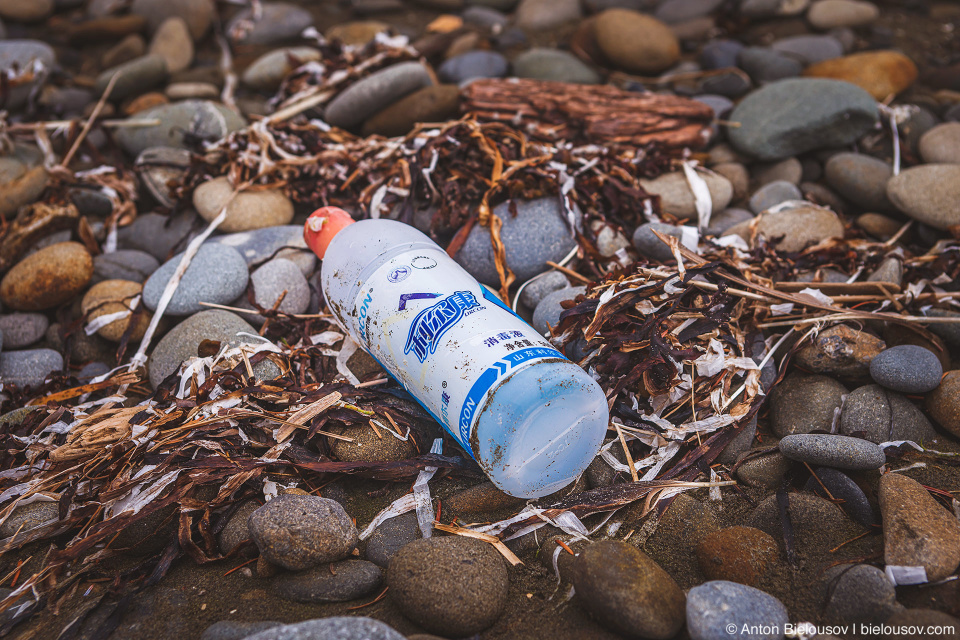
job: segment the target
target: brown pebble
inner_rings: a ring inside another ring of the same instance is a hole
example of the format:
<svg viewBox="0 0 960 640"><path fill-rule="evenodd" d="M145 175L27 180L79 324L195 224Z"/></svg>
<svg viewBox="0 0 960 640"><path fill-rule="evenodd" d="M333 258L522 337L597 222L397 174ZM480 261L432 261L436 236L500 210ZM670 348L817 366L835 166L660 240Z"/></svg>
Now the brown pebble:
<svg viewBox="0 0 960 640"><path fill-rule="evenodd" d="M764 577L771 565L779 556L778 544L770 535L757 529L741 526L732 526L706 536L695 549L700 568L708 580L726 580L756 587Z"/></svg>
<svg viewBox="0 0 960 640"><path fill-rule="evenodd" d="M14 309L26 311L39 311L53 308L70 300L84 289L93 276L93 261L83 244L75 242L63 242L48 246L24 258L11 269L0 282L0 300Z"/></svg>
<svg viewBox="0 0 960 640"><path fill-rule="evenodd" d="M932 418L943 428L956 437L960 438L960 370L947 371L937 388L927 394L925 401L925 408Z"/></svg>

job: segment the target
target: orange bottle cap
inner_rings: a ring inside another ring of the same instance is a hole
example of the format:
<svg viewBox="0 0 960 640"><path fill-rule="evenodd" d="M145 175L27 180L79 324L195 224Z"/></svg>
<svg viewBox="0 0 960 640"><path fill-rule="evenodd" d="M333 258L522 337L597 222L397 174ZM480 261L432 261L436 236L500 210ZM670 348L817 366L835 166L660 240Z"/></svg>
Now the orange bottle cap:
<svg viewBox="0 0 960 640"><path fill-rule="evenodd" d="M305 223L304 232L304 239L309 248L322 260L328 246L337 233L354 221L347 212L339 208L331 206L325 206L312 213Z"/></svg>

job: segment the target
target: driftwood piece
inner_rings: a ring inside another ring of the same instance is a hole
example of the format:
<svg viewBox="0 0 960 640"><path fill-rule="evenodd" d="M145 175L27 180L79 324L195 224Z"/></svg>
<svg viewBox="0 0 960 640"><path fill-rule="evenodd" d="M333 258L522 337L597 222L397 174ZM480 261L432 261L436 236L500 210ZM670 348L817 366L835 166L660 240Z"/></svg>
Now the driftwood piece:
<svg viewBox="0 0 960 640"><path fill-rule="evenodd" d="M478 120L505 122L520 126L535 136L553 140L562 139L580 143L644 145L656 142L666 148L701 147L707 142L713 114L712 109L703 103L680 97L647 93L628 92L610 85L593 86L527 79L479 79L470 83L461 91L461 112L474 114Z"/></svg>

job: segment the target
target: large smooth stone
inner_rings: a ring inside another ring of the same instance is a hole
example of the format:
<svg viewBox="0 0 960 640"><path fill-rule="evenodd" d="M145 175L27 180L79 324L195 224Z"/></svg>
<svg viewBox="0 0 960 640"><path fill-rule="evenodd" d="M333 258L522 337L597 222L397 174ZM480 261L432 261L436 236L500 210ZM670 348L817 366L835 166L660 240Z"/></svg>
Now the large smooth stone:
<svg viewBox="0 0 960 640"><path fill-rule="evenodd" d="M912 218L927 225L944 230L952 226L960 224L960 165L950 164L929 164L907 168L887 182L887 195L892 203L901 211Z"/></svg>
<svg viewBox="0 0 960 640"><path fill-rule="evenodd" d="M847 56L821 61L806 68L803 72L804 77L829 78L845 81L861 87L878 100L883 100L891 95L895 95L909 88L918 77L918 68L911 59L903 54L895 51L872 51L857 53Z"/></svg>
<svg viewBox="0 0 960 640"><path fill-rule="evenodd" d="M226 215L218 229L226 233L249 231L262 228L286 225L292 220L294 213L293 203L280 190L253 190L240 192L233 196L234 187L225 175L203 183L194 190L193 203L200 216L209 222L218 217L226 205Z"/></svg>
<svg viewBox="0 0 960 640"><path fill-rule="evenodd" d="M248 280L247 264L241 255L233 248L220 244L205 244L200 247L183 275L164 313L176 316L190 315L204 309L200 302L227 304L237 298L245 290ZM147 309L156 310L164 289L178 267L183 253L173 257L157 270L144 284L143 301Z"/></svg>
<svg viewBox="0 0 960 640"><path fill-rule="evenodd" d="M212 340L235 346L252 341L250 337L238 336L239 333L256 334L256 329L234 313L217 309L212 309L195 314L181 322L166 334L157 344L148 361L149 377L152 387L156 388L164 379L177 370L182 362L198 355L198 345L205 340Z"/></svg>
<svg viewBox="0 0 960 640"><path fill-rule="evenodd" d="M730 120L741 125L727 130L730 141L738 150L764 160L780 159L817 149L844 146L856 140L876 123L878 116L877 103L870 94L855 85L841 81L815 78L796 78L774 82L750 94L739 103L730 116Z"/></svg>
<svg viewBox="0 0 960 640"><path fill-rule="evenodd" d="M604 56L616 66L630 72L645 74L660 73L678 61L680 53L679 42L671 29L665 24L657 19L638 12L625 9L608 9L595 18L593 26L594 36L598 45Z"/></svg>
<svg viewBox="0 0 960 640"><path fill-rule="evenodd" d="M185 131L210 142L221 139L230 133L244 127L246 123L243 118L219 103L199 100L185 100L185 101L162 105L139 112L129 120L134 121L148 121L159 120L159 124L139 127L119 128L113 134L119 144L132 156L137 156L150 147L162 147L189 148L188 142L185 138Z"/></svg>
<svg viewBox="0 0 960 640"><path fill-rule="evenodd" d="M325 111L325 119L331 125L343 128L350 128L356 126L399 99L431 83L430 77L424 66L417 62L404 62L380 70L355 83L340 93L330 102Z"/></svg>

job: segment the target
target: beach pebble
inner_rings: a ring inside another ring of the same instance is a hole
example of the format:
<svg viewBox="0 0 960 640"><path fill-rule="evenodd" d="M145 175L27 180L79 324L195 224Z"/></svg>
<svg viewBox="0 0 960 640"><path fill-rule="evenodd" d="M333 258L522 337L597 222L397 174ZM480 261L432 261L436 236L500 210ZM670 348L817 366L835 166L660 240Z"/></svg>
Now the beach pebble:
<svg viewBox="0 0 960 640"><path fill-rule="evenodd" d="M273 580L273 590L281 598L303 603L320 603L343 602L361 597L369 593L379 586L382 580L381 569L375 564L363 560L350 559L321 565L303 571L282 573Z"/></svg>
<svg viewBox="0 0 960 640"><path fill-rule="evenodd" d="M653 261L664 262L676 261L670 248L654 234L654 230L664 236L671 236L681 240L684 232L680 227L664 223L654 222L649 222L638 226L634 233L632 241L640 255Z"/></svg>
<svg viewBox="0 0 960 640"><path fill-rule="evenodd" d="M960 438L960 371L948 371L937 388L926 395L925 407L930 416L942 427L956 437Z"/></svg>
<svg viewBox="0 0 960 640"><path fill-rule="evenodd" d="M779 558L779 547L776 541L768 534L760 530L742 526L732 526L707 535L699 543L696 548L696 554L700 569L708 580L725 580L756 587L764 577L771 566Z"/></svg>
<svg viewBox="0 0 960 640"><path fill-rule="evenodd" d="M244 502L233 513L217 537L219 548L222 554L227 554L237 546L252 539L247 522L248 517L262 505L256 500L251 499Z"/></svg>
<svg viewBox="0 0 960 640"><path fill-rule="evenodd" d="M862 27L875 21L879 16L879 9L875 4L862 0L818 0L811 4L806 16L811 25L815 28L822 30L828 30L843 27Z"/></svg>
<svg viewBox="0 0 960 640"><path fill-rule="evenodd" d="M193 257L164 313L176 316L189 315L205 309L199 302L208 302L227 305L245 291L248 280L247 266L242 256L233 248L220 244L203 244ZM177 269L183 254L177 254L157 270L146 282L143 289L143 302L148 309L155 311L165 288Z"/></svg>
<svg viewBox="0 0 960 640"><path fill-rule="evenodd" d="M520 302L529 309L534 309L545 296L556 291L570 287L568 278L561 271L549 271L534 279L524 288L520 295Z"/></svg>
<svg viewBox="0 0 960 640"><path fill-rule="evenodd" d="M90 283L96 284L105 280L127 280L142 283L155 271L159 268L160 264L156 258L145 252L134 250L119 250L114 252L100 255L93 258L94 273Z"/></svg>
<svg viewBox="0 0 960 640"><path fill-rule="evenodd" d="M740 123L740 127L728 129L728 138L738 150L763 160L774 160L821 148L840 147L851 143L872 127L878 119L876 101L866 91L850 83L816 78L792 78L771 83L751 93L739 103L730 116L731 121Z"/></svg>
<svg viewBox="0 0 960 640"><path fill-rule="evenodd" d="M941 580L952 574L960 564L960 521L936 501L920 483L900 473L887 473L880 478L878 495L883 522L884 544L884 561L889 565L925 567L928 581Z"/></svg>
<svg viewBox="0 0 960 640"><path fill-rule="evenodd" d="M886 344L879 338L863 330L844 324L838 324L821 331L815 336L796 353L796 362L800 367L813 373L833 375L844 378L854 378L868 374L871 361L886 348Z"/></svg>
<svg viewBox="0 0 960 640"><path fill-rule="evenodd" d="M0 315L0 333L3 337L3 348L8 350L18 349L32 345L43 337L49 325L49 321L46 316L40 313L12 313L10 314Z"/></svg>
<svg viewBox="0 0 960 640"><path fill-rule="evenodd" d="M830 238L842 238L844 234L844 226L837 214L827 208L811 205L785 209L774 212L765 212L759 216L759 220L755 225L752 219L730 227L722 235L739 235L749 244L754 245L753 231L757 238L765 238L769 243L779 238L775 245L778 251L792 252L799 251L812 244L816 244Z"/></svg>
<svg viewBox="0 0 960 640"><path fill-rule="evenodd" d="M514 15L515 22L521 29L529 31L546 31L581 18L581 9L579 0L520 0Z"/></svg>
<svg viewBox="0 0 960 640"><path fill-rule="evenodd" d="M737 479L746 485L771 489L779 487L784 476L790 468L791 462L777 450L773 450L745 459L747 454L755 454L749 451L741 455L738 461L742 460L735 472Z"/></svg>
<svg viewBox="0 0 960 640"><path fill-rule="evenodd" d="M577 597L598 622L615 632L633 637L670 639L683 627L685 595L671 576L647 555L630 544L614 540L606 540L589 544L578 556L573 567L573 582Z"/></svg>
<svg viewBox="0 0 960 640"><path fill-rule="evenodd" d="M934 353L920 346L905 344L886 349L872 359L870 366L870 374L874 381L886 388L909 394L921 394L935 389L940 383L942 368L940 361Z"/></svg>
<svg viewBox="0 0 960 640"><path fill-rule="evenodd" d="M770 400L770 420L773 431L779 437L795 434L809 433L815 430L830 431L834 418L835 409L842 407L842 397L850 393L843 385L831 377L820 375L811 375L796 371L787 375L781 383L775 387Z"/></svg>
<svg viewBox="0 0 960 640"><path fill-rule="evenodd" d="M169 216L153 213L140 214L129 226L118 228L117 238L120 250L134 250L152 255L157 261L166 261L175 248L185 244L185 240L190 234L198 217L193 211L185 211L179 214ZM142 258L138 257L136 264L147 264ZM136 278L122 278L134 280Z"/></svg>
<svg viewBox="0 0 960 640"><path fill-rule="evenodd" d="M409 94L430 84L431 79L425 68L419 62L403 62L380 70L353 84L333 98L324 111L325 119L329 124L343 128L350 128L358 125L392 103Z"/></svg>
<svg viewBox="0 0 960 640"><path fill-rule="evenodd" d="M310 495L281 494L252 513L248 519L249 530L263 557L270 562L293 571L301 571L321 564L340 560L348 556L357 544L357 529L341 505L335 501Z"/></svg>
<svg viewBox="0 0 960 640"><path fill-rule="evenodd" d="M501 54L492 51L474 50L455 56L444 61L437 71L439 79L443 82L457 84L476 78L499 78L506 75L510 64Z"/></svg>
<svg viewBox="0 0 960 640"><path fill-rule="evenodd" d="M960 164L960 122L947 122L933 127L921 136L919 140L919 151L925 163Z"/></svg>
<svg viewBox="0 0 960 640"><path fill-rule="evenodd" d="M749 207L753 212L758 214L783 202L789 200L799 200L803 198L800 189L794 184L790 182L782 180L777 180L766 184L756 191L751 197L749 201Z"/></svg>
<svg viewBox="0 0 960 640"><path fill-rule="evenodd" d="M705 44L701 50L699 59L701 67L705 70L711 70L731 67L735 67L739 53L744 48L743 44L736 40L714 39Z"/></svg>
<svg viewBox="0 0 960 640"><path fill-rule="evenodd" d="M314 273L317 261L315 254L308 249L303 238L303 227L299 225L279 225L254 230L212 237L206 242L220 244L236 249L244 258L250 267L272 257L284 259L294 263L305 277Z"/></svg>
<svg viewBox="0 0 960 640"><path fill-rule="evenodd" d="M5 383L21 386L38 386L42 384L47 375L63 368L63 359L60 353L51 349L43 348L19 351L5 351L0 354L0 377Z"/></svg>
<svg viewBox="0 0 960 640"><path fill-rule="evenodd" d="M669 172L661 175L651 180L641 178L640 183L644 190L651 195L659 195L661 199L661 208L667 212L684 219L696 218L697 214L694 195L683 172ZM727 207L733 197L733 188L729 180L718 174L711 171L699 171L699 175L706 183L711 197L713 210L719 211Z"/></svg>
<svg viewBox="0 0 960 640"><path fill-rule="evenodd" d="M386 568L393 557L402 547L422 537L416 513L409 512L387 520L378 525L368 540L365 552L366 559L380 567Z"/></svg>
<svg viewBox="0 0 960 640"><path fill-rule="evenodd" d="M803 165L795 156L778 161L763 163L755 163L751 167L754 182L759 187L778 181L784 181L794 185L799 185L803 178Z"/></svg>
<svg viewBox="0 0 960 640"><path fill-rule="evenodd" d="M830 78L851 83L860 87L879 100L903 92L915 82L918 76L917 66L910 58L896 51L872 51L856 53L848 56L829 59L809 66L803 72L804 76L819 78Z"/></svg>
<svg viewBox="0 0 960 640"><path fill-rule="evenodd" d="M502 220L500 236L506 250L507 264L521 283L548 269L547 261L559 262L577 245L568 226L565 213L557 198L550 197L534 200L514 200L517 216L512 215L510 200L499 205L492 212ZM479 281L491 286L498 286L499 282L488 228L477 223L470 232L463 246L454 259Z"/></svg>
<svg viewBox="0 0 960 640"><path fill-rule="evenodd" d="M186 100L179 102L159 105L136 113L129 121L146 121L159 120L159 124L152 126L122 128L115 131L114 136L120 146L132 156L138 156L146 150L155 147L189 148L189 140L184 137L187 132L194 136L209 142L214 142L245 126L246 122L242 117L219 103L205 100Z"/></svg>
<svg viewBox="0 0 960 640"><path fill-rule="evenodd" d="M41 249L25 257L6 273L0 283L0 298L4 305L16 310L29 311L39 311L53 308L71 300L85 289L93 276L93 260L84 245L76 242L60 242Z"/></svg>
<svg viewBox="0 0 960 640"><path fill-rule="evenodd" d="M725 209L712 215L710 221L709 225L704 231L705 235L718 237L723 235L727 230L741 223L751 220L754 216L752 212L745 209L733 207Z"/></svg>
<svg viewBox="0 0 960 640"><path fill-rule="evenodd" d="M348 617L327 617L274 627L246 637L242 640L405 640L405 637L383 622L365 617Z"/></svg>
<svg viewBox="0 0 960 640"><path fill-rule="evenodd" d="M903 607L896 602L896 590L883 570L873 566L862 564L856 565L842 564L826 569L819 581L824 593L824 620L837 624L855 625L860 624L882 624L894 613Z"/></svg>
<svg viewBox="0 0 960 640"><path fill-rule="evenodd" d="M250 45L272 45L298 38L303 30L313 25L313 18L307 10L290 3L282 2L264 2L258 19L252 20L252 9L245 9L236 14L226 26L225 32L232 35L234 41L239 44ZM250 28L242 28L248 24Z"/></svg>
<svg viewBox="0 0 960 640"><path fill-rule="evenodd" d="M328 40L338 40L344 44L353 46L364 45L371 41L380 33L387 33L390 29L390 25L380 21L372 20L365 20L363 21L353 21L334 25L327 29L324 34Z"/></svg>
<svg viewBox="0 0 960 640"><path fill-rule="evenodd" d="M593 21L593 31L596 42L605 57L615 66L630 72L642 74L652 74L662 72L678 61L680 54L680 48L676 37L668 26L657 19L644 14L626 9L613 8L602 12Z"/></svg>
<svg viewBox="0 0 960 640"><path fill-rule="evenodd" d="M960 223L960 164L926 164L905 169L888 181L886 191L891 202L902 212L916 220L937 229L945 230Z"/></svg>
<svg viewBox="0 0 960 640"><path fill-rule="evenodd" d="M149 377L152 387L157 388L164 379L176 372L182 362L193 357L197 357L198 347L203 340L213 340L234 346L254 340L237 334L242 333L256 334L256 330L248 323L235 314L224 310L212 309L192 315L181 322L167 333L157 344L148 361Z"/></svg>
<svg viewBox="0 0 960 640"><path fill-rule="evenodd" d="M688 594L686 606L686 621L691 640L733 640L748 637L752 640L781 640L784 636L783 630L789 621L786 607L773 596L753 587L726 581L710 581L695 587ZM746 627L757 627L760 632L747 635L740 633Z"/></svg>
<svg viewBox="0 0 960 640"><path fill-rule="evenodd" d="M125 312L132 312L135 308L134 301L139 298L142 291L142 284L133 281L123 280L105 280L91 287L83 297L80 306L89 323L102 316ZM130 327L133 318L132 314L113 321L97 330L97 334L104 338L113 342L120 342ZM153 316L148 312L140 312L134 326L129 332L129 340L139 340L143 335Z"/></svg>
<svg viewBox="0 0 960 640"><path fill-rule="evenodd" d="M199 40L211 25L216 11L214 3L205 1L191 0L133 0L130 9L132 14L142 16L146 19L147 27L150 32L156 31L166 20L172 17L180 17L186 22L194 40Z"/></svg>
<svg viewBox="0 0 960 640"><path fill-rule="evenodd" d="M18 533L23 534L33 529L59 520L59 504L55 501L40 501L16 506L0 527L0 538L7 538Z"/></svg>
<svg viewBox="0 0 960 640"><path fill-rule="evenodd" d="M598 84L601 79L600 75L574 55L565 51L555 49L534 47L519 55L513 62L513 73L516 77L583 84Z"/></svg>
<svg viewBox="0 0 960 640"><path fill-rule="evenodd" d="M155 54L147 54L102 72L97 78L94 89L98 95L102 95L113 78L116 78L110 94L110 99L116 101L141 94L151 89L162 82L167 76L168 72L165 57Z"/></svg>
<svg viewBox="0 0 960 640"><path fill-rule="evenodd" d="M564 309L561 305L562 301L572 300L587 290L584 286L578 286L561 289L545 295L537 305L533 313L532 325L539 333L544 334L552 327L556 326Z"/></svg>
<svg viewBox="0 0 960 640"><path fill-rule="evenodd" d="M509 495L498 488L491 482L482 482L459 492L447 498L444 502L444 508L448 508L457 513L482 513L523 507L527 500Z"/></svg>
<svg viewBox="0 0 960 640"><path fill-rule="evenodd" d="M187 22L178 16L174 16L166 19L157 29L153 36L148 52L159 56L164 59L168 73L173 74L190 67L194 57L194 49L193 40Z"/></svg>
<svg viewBox="0 0 960 640"><path fill-rule="evenodd" d="M814 470L815 477L811 476L805 484L804 489L823 498L842 500L841 507L852 519L865 527L869 527L879 523L879 519L863 490L848 476L839 470L826 467L819 467Z"/></svg>
<svg viewBox="0 0 960 640"><path fill-rule="evenodd" d="M811 464L849 470L866 470L877 469L885 463L885 456L882 449L875 444L863 439L831 434L807 434L788 435L781 439L778 446L782 454L787 458Z"/></svg>
<svg viewBox="0 0 960 640"><path fill-rule="evenodd" d="M861 386L846 398L840 418L840 433L847 435L858 435L877 444L890 441L909 440L919 443L935 440L937 435L932 426L920 409L905 397L893 391L885 389L878 384Z"/></svg>
<svg viewBox="0 0 960 640"><path fill-rule="evenodd" d="M225 233L242 232L262 228L289 224L294 214L293 203L279 190L255 190L238 193L231 199L235 189L226 176L210 180L197 187L193 195L193 203L200 216L209 222L216 218L226 205L226 217L218 228Z"/></svg>
<svg viewBox="0 0 960 640"><path fill-rule="evenodd" d="M0 69L5 70L15 67L21 69L28 68L35 62L40 64L46 69L52 69L56 61L56 55L53 49L47 44L38 40L20 39L6 40L0 39ZM3 104L4 108L11 110L19 109L26 103L32 90L37 86L37 82L27 82L21 85L9 88L5 94ZM34 5L29 0L24 5Z"/></svg>
<svg viewBox="0 0 960 640"><path fill-rule="evenodd" d="M801 61L805 66L811 64L842 56L844 52L844 46L838 39L830 35L796 35L778 39L770 45L772 49Z"/></svg>
<svg viewBox="0 0 960 640"><path fill-rule="evenodd" d="M884 212L892 210L892 205L886 195L886 185L893 174L892 167L887 163L874 157L856 153L840 153L831 157L826 163L824 170L827 184L859 209L877 212Z"/></svg>
<svg viewBox="0 0 960 640"><path fill-rule="evenodd" d="M497 621L506 606L509 584L509 577L505 561L491 545L482 541L458 536L428 538L411 542L397 552L390 561L387 572L388 594L406 617L429 632L444 636L461 637L473 635L487 628Z"/></svg>
<svg viewBox="0 0 960 640"><path fill-rule="evenodd" d="M771 82L800 75L803 66L800 61L792 57L774 50L768 47L746 47L738 53L737 66L746 71L755 84L761 85Z"/></svg>
<svg viewBox="0 0 960 640"><path fill-rule="evenodd" d="M322 56L319 50L311 47L291 47L272 50L258 58L246 68L241 77L243 83L250 88L262 91L276 91L285 76L298 66L307 62L320 60Z"/></svg>
<svg viewBox="0 0 960 640"><path fill-rule="evenodd" d="M364 122L362 129L364 135L378 134L388 137L405 135L419 122L442 122L456 115L459 101L459 89L456 85L439 84L427 86L413 92L381 110Z"/></svg>

